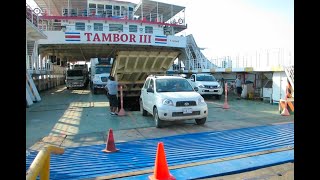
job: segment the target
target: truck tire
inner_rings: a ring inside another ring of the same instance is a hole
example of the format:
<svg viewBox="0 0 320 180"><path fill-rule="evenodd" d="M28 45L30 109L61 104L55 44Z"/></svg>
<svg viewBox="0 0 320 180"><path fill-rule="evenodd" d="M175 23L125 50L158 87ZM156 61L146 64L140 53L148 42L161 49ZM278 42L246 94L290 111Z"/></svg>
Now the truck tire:
<svg viewBox="0 0 320 180"><path fill-rule="evenodd" d="M203 119L195 119L195 120L198 125L202 125L205 124L206 120L206 118L201 118Z"/></svg>
<svg viewBox="0 0 320 180"><path fill-rule="evenodd" d="M148 113L143 107L143 103L141 99L140 101L140 111L142 115L143 116L147 116L148 114Z"/></svg>
<svg viewBox="0 0 320 180"><path fill-rule="evenodd" d="M157 128L161 128L162 121L159 119L157 108L154 108L153 113L155 124Z"/></svg>

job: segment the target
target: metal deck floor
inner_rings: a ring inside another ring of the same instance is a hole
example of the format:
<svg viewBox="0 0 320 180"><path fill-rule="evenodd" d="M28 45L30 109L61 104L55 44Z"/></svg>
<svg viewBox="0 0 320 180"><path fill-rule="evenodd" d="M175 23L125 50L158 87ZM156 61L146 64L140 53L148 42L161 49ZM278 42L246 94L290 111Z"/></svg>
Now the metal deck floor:
<svg viewBox="0 0 320 180"><path fill-rule="evenodd" d="M288 147L294 147L294 123L285 124L253 127L247 128L208 132L173 136L160 138L132 141L128 142L116 143L116 148L120 149L119 152L107 154L101 151L105 148L105 144L89 146L85 146L65 149L65 153L61 155L51 155L50 170L50 179L79 179L90 178L149 169L153 169L156 155L157 146L158 142L163 142L165 150L167 162L169 167L171 166L204 161L228 157ZM38 152L31 152L26 158L26 168L28 168L36 156Z"/></svg>

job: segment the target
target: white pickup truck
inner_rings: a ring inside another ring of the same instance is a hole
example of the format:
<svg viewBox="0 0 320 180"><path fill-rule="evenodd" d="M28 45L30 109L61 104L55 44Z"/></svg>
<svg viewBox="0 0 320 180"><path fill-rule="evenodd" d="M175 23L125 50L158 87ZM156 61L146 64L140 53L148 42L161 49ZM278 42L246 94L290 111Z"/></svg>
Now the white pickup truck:
<svg viewBox="0 0 320 180"><path fill-rule="evenodd" d="M217 98L215 99L220 99L223 92L223 88L213 75L209 74L201 73L197 74L193 74L188 78L187 79L195 90L197 92L202 95L207 95L214 96Z"/></svg>

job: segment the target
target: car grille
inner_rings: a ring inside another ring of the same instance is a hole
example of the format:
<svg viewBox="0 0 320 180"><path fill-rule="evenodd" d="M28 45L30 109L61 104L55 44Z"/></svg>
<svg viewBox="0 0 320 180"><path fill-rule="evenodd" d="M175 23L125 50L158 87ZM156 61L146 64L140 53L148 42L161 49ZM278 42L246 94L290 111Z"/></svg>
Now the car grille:
<svg viewBox="0 0 320 180"><path fill-rule="evenodd" d="M101 77L101 81L103 82L107 82L108 78L106 77Z"/></svg>
<svg viewBox="0 0 320 180"><path fill-rule="evenodd" d="M180 101L176 102L176 107L179 107L184 106L182 107L189 106L196 106L196 102L194 101Z"/></svg>
<svg viewBox="0 0 320 180"><path fill-rule="evenodd" d="M212 86L204 85L204 87L210 89L214 89L218 87L216 86Z"/></svg>
<svg viewBox="0 0 320 180"><path fill-rule="evenodd" d="M187 114L183 114L183 112L174 112L172 113L172 117L188 116L199 115L200 115L200 111L194 111L191 113Z"/></svg>

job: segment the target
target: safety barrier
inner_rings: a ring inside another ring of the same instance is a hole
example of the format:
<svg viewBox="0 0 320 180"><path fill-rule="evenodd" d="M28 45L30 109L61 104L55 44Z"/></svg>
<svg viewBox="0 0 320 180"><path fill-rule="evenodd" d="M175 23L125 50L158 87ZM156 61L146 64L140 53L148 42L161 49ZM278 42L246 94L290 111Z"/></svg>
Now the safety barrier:
<svg viewBox="0 0 320 180"><path fill-rule="evenodd" d="M36 157L33 161L28 170L26 173L26 180L36 180L38 176L40 176L40 180L49 180L50 178L50 153L57 154L63 154L65 149L54 146L50 146L50 145L46 147L45 147L38 153Z"/></svg>
<svg viewBox="0 0 320 180"><path fill-rule="evenodd" d="M282 116L289 116L291 112L292 114L294 111L294 99L292 95L293 91L293 89L289 81L288 82L288 83L286 87L286 92L285 99L280 99L279 104L279 111Z"/></svg>
<svg viewBox="0 0 320 180"><path fill-rule="evenodd" d="M41 99L37 89L30 74L26 73L26 97L27 105L29 106L33 104L34 103L32 102L41 101Z"/></svg>

